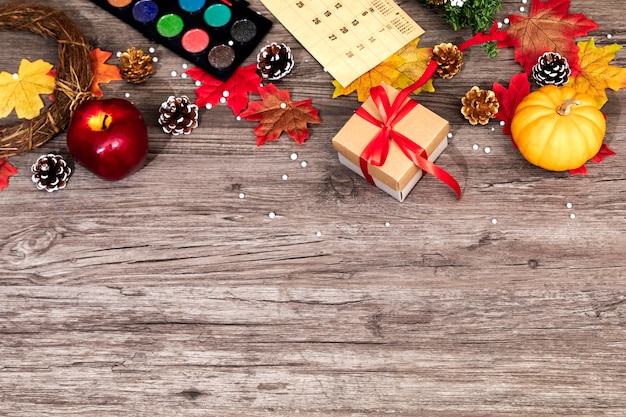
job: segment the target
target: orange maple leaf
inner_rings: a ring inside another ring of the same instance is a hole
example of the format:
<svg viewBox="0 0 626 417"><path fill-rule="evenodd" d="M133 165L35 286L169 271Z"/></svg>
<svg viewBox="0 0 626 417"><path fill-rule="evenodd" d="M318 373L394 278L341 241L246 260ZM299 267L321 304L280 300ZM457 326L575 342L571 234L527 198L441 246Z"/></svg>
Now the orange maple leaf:
<svg viewBox="0 0 626 417"><path fill-rule="evenodd" d="M570 0L548 0L546 1L533 1L529 16L515 15L509 16L510 25L506 32L508 37L499 43L499 46L515 46L515 60L523 66L526 73L530 74L539 57L545 52L549 51L558 53L562 56L566 57L574 75L578 70L578 48L573 39L574 37L586 35L589 31L597 29L598 25L582 14L569 14Z"/></svg>
<svg viewBox="0 0 626 417"><path fill-rule="evenodd" d="M396 86L401 85L408 86L412 84L408 77L397 69L406 63L405 59L397 54L394 54L344 88L337 80L332 81L335 88L332 98L335 98L339 96L348 95L357 90L357 97L358 101L363 102L369 97L371 88L379 85L383 82Z"/></svg>
<svg viewBox="0 0 626 417"><path fill-rule="evenodd" d="M308 123L316 124L321 122L317 110L311 106L312 100L306 100L295 103L291 101L289 92L285 90L279 90L271 83L258 90L263 100L249 103L248 107L240 116L246 120L261 121L254 131L257 136L257 145L261 145L268 141L275 141L284 131L298 143L302 144L309 136Z"/></svg>
<svg viewBox="0 0 626 417"><path fill-rule="evenodd" d="M118 67L115 65L106 64L106 61L111 57L112 53L107 51L103 51L99 48L94 48L90 54L92 71L93 73L93 78L90 90L92 94L98 97L102 97L103 93L99 85L101 83L107 83L111 81L121 80L122 78Z"/></svg>
<svg viewBox="0 0 626 417"><path fill-rule="evenodd" d="M572 78L568 84L578 92L589 94L595 97L599 108L601 108L608 100L606 93L607 88L617 91L622 88L626 87L626 68L621 68L608 65L616 57L616 53L623 47L618 44L609 45L601 48L596 47L593 37L587 42L578 42L580 63L580 70L579 74Z"/></svg>

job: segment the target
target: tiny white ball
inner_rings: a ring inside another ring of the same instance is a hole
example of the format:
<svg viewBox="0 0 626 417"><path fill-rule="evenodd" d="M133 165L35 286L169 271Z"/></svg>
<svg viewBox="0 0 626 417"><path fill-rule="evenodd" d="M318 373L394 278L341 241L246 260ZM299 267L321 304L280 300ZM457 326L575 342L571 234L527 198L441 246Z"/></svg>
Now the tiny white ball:
<svg viewBox="0 0 626 417"><path fill-rule="evenodd" d="M150 53L154 53L155 52L155 48L154 47L150 47L149 50Z"/></svg>
<svg viewBox="0 0 626 417"><path fill-rule="evenodd" d="M171 73L170 73L172 77L177 77L178 74L177 71L171 71Z"/></svg>
<svg viewBox="0 0 626 417"><path fill-rule="evenodd" d="M318 231L316 234L317 237L321 237L322 235L322 233Z"/></svg>
<svg viewBox="0 0 626 417"><path fill-rule="evenodd" d="M484 150L485 153L487 154L491 153L491 148L489 147L485 147Z"/></svg>
<svg viewBox="0 0 626 417"><path fill-rule="evenodd" d="M284 109L287 107L287 104L285 103L281 103L280 106L283 110Z"/></svg>
<svg viewBox="0 0 626 417"><path fill-rule="evenodd" d="M289 178L287 174L283 174L282 176L282 180L288 180L288 178Z"/></svg>
<svg viewBox="0 0 626 417"><path fill-rule="evenodd" d="M270 219L274 219L276 217L276 213L272 212L269 212L268 216Z"/></svg>
<svg viewBox="0 0 626 417"><path fill-rule="evenodd" d="M298 157L299 156L295 153L291 153L290 155L290 159L292 160L296 160Z"/></svg>
<svg viewBox="0 0 626 417"><path fill-rule="evenodd" d="M385 222L385 227L390 227L391 225L391 223L389 222Z"/></svg>
<svg viewBox="0 0 626 417"><path fill-rule="evenodd" d="M181 73L181 77L182 79L186 79L188 76L189 75L185 73Z"/></svg>
<svg viewBox="0 0 626 417"><path fill-rule="evenodd" d="M159 59L157 58L159 57L153 57L152 60L154 63L157 63Z"/></svg>
<svg viewBox="0 0 626 417"><path fill-rule="evenodd" d="M119 57L117 58L121 57L122 53L123 52L120 51L116 52L116 57Z"/></svg>
<svg viewBox="0 0 626 417"><path fill-rule="evenodd" d="M244 199L245 198L245 194L244 193L240 193L239 196L240 199Z"/></svg>
<svg viewBox="0 0 626 417"><path fill-rule="evenodd" d="M242 117L241 116L237 116L236 119L237 121L241 121L242 119Z"/></svg>
<svg viewBox="0 0 626 417"><path fill-rule="evenodd" d="M126 93L124 94L125 98L129 98L130 97L130 93Z"/></svg>
<svg viewBox="0 0 626 417"><path fill-rule="evenodd" d="M474 144L472 147L473 150L477 150L479 149L479 145L478 144Z"/></svg>
<svg viewBox="0 0 626 417"><path fill-rule="evenodd" d="M206 109L208 110L212 109L213 105L211 103L207 103L205 106Z"/></svg>
<svg viewBox="0 0 626 417"><path fill-rule="evenodd" d="M504 24L509 24L510 22L509 18L506 18L503 20Z"/></svg>
<svg viewBox="0 0 626 417"><path fill-rule="evenodd" d="M300 165L304 168L307 167L307 163L306 161L302 161Z"/></svg>
<svg viewBox="0 0 626 417"><path fill-rule="evenodd" d="M197 81L196 80L195 85L198 87L202 86L202 82L201 81Z"/></svg>
<svg viewBox="0 0 626 417"><path fill-rule="evenodd" d="M187 69L188 68L188 64L186 63L184 63L180 66L184 69Z"/></svg>
<svg viewBox="0 0 626 417"><path fill-rule="evenodd" d="M454 135L450 132L451 133L448 133L447 137L450 138L454 137L452 136Z"/></svg>
<svg viewBox="0 0 626 417"><path fill-rule="evenodd" d="M506 122L505 124L505 121L500 121L500 126L503 126L501 127L505 126Z"/></svg>
<svg viewBox="0 0 626 417"><path fill-rule="evenodd" d="M225 97L221 97L223 98L220 98L220 103L224 104L227 101Z"/></svg>
<svg viewBox="0 0 626 417"><path fill-rule="evenodd" d="M608 34L606 35L607 39L611 39L612 38L612 34Z"/></svg>
<svg viewBox="0 0 626 417"><path fill-rule="evenodd" d="M503 23L501 22L497 22L497 26L498 28L502 28L503 27Z"/></svg>
<svg viewBox="0 0 626 417"><path fill-rule="evenodd" d="M573 204L570 202L569 202L566 204L566 208L570 209L573 208Z"/></svg>
<svg viewBox="0 0 626 417"><path fill-rule="evenodd" d="M576 215L573 213L569 216L571 220L572 218L572 220L576 218Z"/></svg>
<svg viewBox="0 0 626 417"><path fill-rule="evenodd" d="M223 91L222 95L224 96L222 97L229 97L230 94L229 91Z"/></svg>
<svg viewBox="0 0 626 417"><path fill-rule="evenodd" d="M498 223L498 220L495 218L494 217L491 221L491 223L495 225L496 224Z"/></svg>
<svg viewBox="0 0 626 417"><path fill-rule="evenodd" d="M525 6L524 8L523 6L519 8L520 12L524 12L525 10Z"/></svg>
<svg viewBox="0 0 626 417"><path fill-rule="evenodd" d="M231 40L229 40L228 44L229 46L233 46L234 44L235 43Z"/></svg>
<svg viewBox="0 0 626 417"><path fill-rule="evenodd" d="M13 73L12 76L13 79L17 80L19 78L19 74L15 73Z"/></svg>

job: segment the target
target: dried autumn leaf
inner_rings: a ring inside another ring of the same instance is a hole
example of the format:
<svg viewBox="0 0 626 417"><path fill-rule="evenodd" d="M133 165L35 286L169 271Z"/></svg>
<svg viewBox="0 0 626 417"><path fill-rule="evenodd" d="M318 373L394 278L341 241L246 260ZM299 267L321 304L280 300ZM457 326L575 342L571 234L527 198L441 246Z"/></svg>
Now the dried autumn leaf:
<svg viewBox="0 0 626 417"><path fill-rule="evenodd" d="M602 163L605 158L617 154L609 148L606 144L602 144L597 154L588 161L598 163ZM571 175L587 175L587 171L586 164L583 164L582 166L576 169L569 171Z"/></svg>
<svg viewBox="0 0 626 417"><path fill-rule="evenodd" d="M17 74L12 74L5 72L0 72L0 118L8 116L14 108L18 118L27 119L32 119L38 116L44 106L44 102L39 95L50 94L55 90L55 80L54 76L49 75L52 68L52 64L42 60L32 62L22 58Z"/></svg>
<svg viewBox="0 0 626 417"><path fill-rule="evenodd" d="M2 158L0 161L0 191L7 187L9 181L9 177L17 174L18 170L9 163L7 158Z"/></svg>
<svg viewBox="0 0 626 417"><path fill-rule="evenodd" d="M622 88L626 87L626 69L612 66L608 64L616 57L616 53L623 47L618 44L609 45L601 48L597 48L592 37L588 42L578 42L580 63L580 72L569 81L568 85L574 88L577 92L589 94L596 97L599 109L609 100L606 94L606 89L609 88L616 91Z"/></svg>
<svg viewBox="0 0 626 417"><path fill-rule="evenodd" d="M408 83L404 82L404 77L400 77L399 82L392 84L393 88L404 89L416 81L421 78L429 64L433 53L433 48L417 48L420 38L418 38L401 49L396 53L406 61L397 68L400 73L404 75ZM425 84L414 91L415 95L421 92L435 92L432 80L430 78Z"/></svg>
<svg viewBox="0 0 626 417"><path fill-rule="evenodd" d="M193 78L193 80L201 82L203 84L196 89L196 104L202 108L207 105L216 106L224 99L235 115L239 115L249 104L248 93L252 92L256 93L259 87L262 83L262 79L256 72L257 68L256 63L248 66L238 68L232 76L226 81L219 80L197 67L187 70L186 73Z"/></svg>
<svg viewBox="0 0 626 417"><path fill-rule="evenodd" d="M543 53L549 51L558 53L562 56L566 57L574 75L578 70L578 47L573 39L578 36L584 36L590 31L598 28L597 24L582 14L569 14L570 0L549 0L547 1L533 1L529 16L515 15L509 16L510 25L506 31L508 37L499 43L499 46L513 46L515 50L515 60L522 65L528 75L532 72L532 67Z"/></svg>
<svg viewBox="0 0 626 417"><path fill-rule="evenodd" d="M495 116L497 118L504 122L503 133L511 136L510 124L518 105L524 97L530 93L530 83L528 80L528 76L525 74L516 74L511 78L508 89L496 82L493 85L493 90L500 104L498 111Z"/></svg>
<svg viewBox="0 0 626 417"><path fill-rule="evenodd" d="M338 81L334 80L333 84L335 87L333 98L344 95L348 95L357 90L358 97L358 101L363 102L369 97L371 88L379 85L384 82L390 85L403 85L408 86L412 84L409 78L398 70L399 67L406 63L405 59L395 53L380 64L369 71L344 88Z"/></svg>
<svg viewBox="0 0 626 417"><path fill-rule="evenodd" d="M309 137L308 124L316 124L321 122L317 110L311 106L312 100L306 100L295 103L291 101L289 92L285 90L279 90L271 83L258 90L263 100L249 103L247 110L240 114L246 120L261 121L254 131L257 136L257 145L261 145L268 141L275 141L284 131L300 145Z"/></svg>
<svg viewBox="0 0 626 417"><path fill-rule="evenodd" d="M118 66L105 63L111 57L112 53L107 51L103 51L99 48L95 48L90 53L92 72L94 77L90 89L91 93L98 97L102 97L103 93L100 88L99 84L122 79Z"/></svg>

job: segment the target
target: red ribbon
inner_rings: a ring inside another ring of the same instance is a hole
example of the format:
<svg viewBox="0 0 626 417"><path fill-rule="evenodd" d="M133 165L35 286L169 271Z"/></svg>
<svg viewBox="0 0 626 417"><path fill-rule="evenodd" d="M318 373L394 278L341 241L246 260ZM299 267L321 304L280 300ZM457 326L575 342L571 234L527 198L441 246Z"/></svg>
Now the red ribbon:
<svg viewBox="0 0 626 417"><path fill-rule="evenodd" d="M360 167L366 180L374 185L374 181L369 172L367 163L377 166L381 166L385 163L390 147L390 140L394 141L402 151L414 164L425 172L429 173L448 185L456 194L458 199L462 196L458 182L447 172L428 160L427 152L419 145L400 133L394 130L395 124L405 117L419 104L415 101L408 99L409 95L432 77L437 68L437 63L432 59L424 74L412 85L400 91L395 100L391 104L386 91L381 85L371 89L370 96L378 111L381 121L361 107L355 113L381 129L360 155Z"/></svg>

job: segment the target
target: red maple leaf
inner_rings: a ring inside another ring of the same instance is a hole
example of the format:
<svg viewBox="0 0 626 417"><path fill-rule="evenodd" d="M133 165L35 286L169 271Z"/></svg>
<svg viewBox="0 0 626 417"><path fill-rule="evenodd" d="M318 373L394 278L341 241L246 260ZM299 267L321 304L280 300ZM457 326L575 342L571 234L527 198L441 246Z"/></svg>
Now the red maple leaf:
<svg viewBox="0 0 626 417"><path fill-rule="evenodd" d="M18 170L9 163L7 158L2 158L0 161L0 191L8 186L9 177L17 174Z"/></svg>
<svg viewBox="0 0 626 417"><path fill-rule="evenodd" d="M207 105L216 106L224 99L227 104L232 110L235 115L239 115L248 105L249 101L248 96L250 92L256 93L259 87L262 83L261 77L256 72L257 68L256 63L248 66L238 68L232 76L226 81L219 80L197 67L188 70L185 72L196 81L202 82L202 85L196 89L196 105L203 107Z"/></svg>
<svg viewBox="0 0 626 417"><path fill-rule="evenodd" d="M98 97L102 97L103 93L98 84L122 79L118 66L105 63L111 57L112 53L107 51L104 51L99 48L96 48L91 51L90 55L93 78L91 86L91 92Z"/></svg>
<svg viewBox="0 0 626 417"><path fill-rule="evenodd" d="M308 123L316 124L321 122L317 110L311 106L312 100L304 100L295 103L291 101L289 92L285 90L279 90L271 83L258 90L263 100L249 103L248 109L241 114L242 118L260 122L254 131L257 136L257 145L261 145L268 141L275 141L284 131L295 140L297 144L302 144L309 136Z"/></svg>
<svg viewBox="0 0 626 417"><path fill-rule="evenodd" d="M503 129L504 134L511 135L510 123L515 113L516 108L523 98L530 93L530 88L531 86L527 74L524 73L520 74L516 74L511 78L508 89L496 82L493 84L493 90L500 104L498 113L494 116L505 123Z"/></svg>
<svg viewBox="0 0 626 417"><path fill-rule="evenodd" d="M499 43L499 46L513 46L515 50L515 60L523 66L526 73L530 74L533 66L542 54L549 51L558 53L566 58L574 76L578 72L579 66L578 47L574 40L575 36L584 36L590 31L597 29L598 25L582 14L569 14L570 0L554 0L540 1L532 1L529 16L517 15L509 16L510 25L507 30L507 38Z"/></svg>

